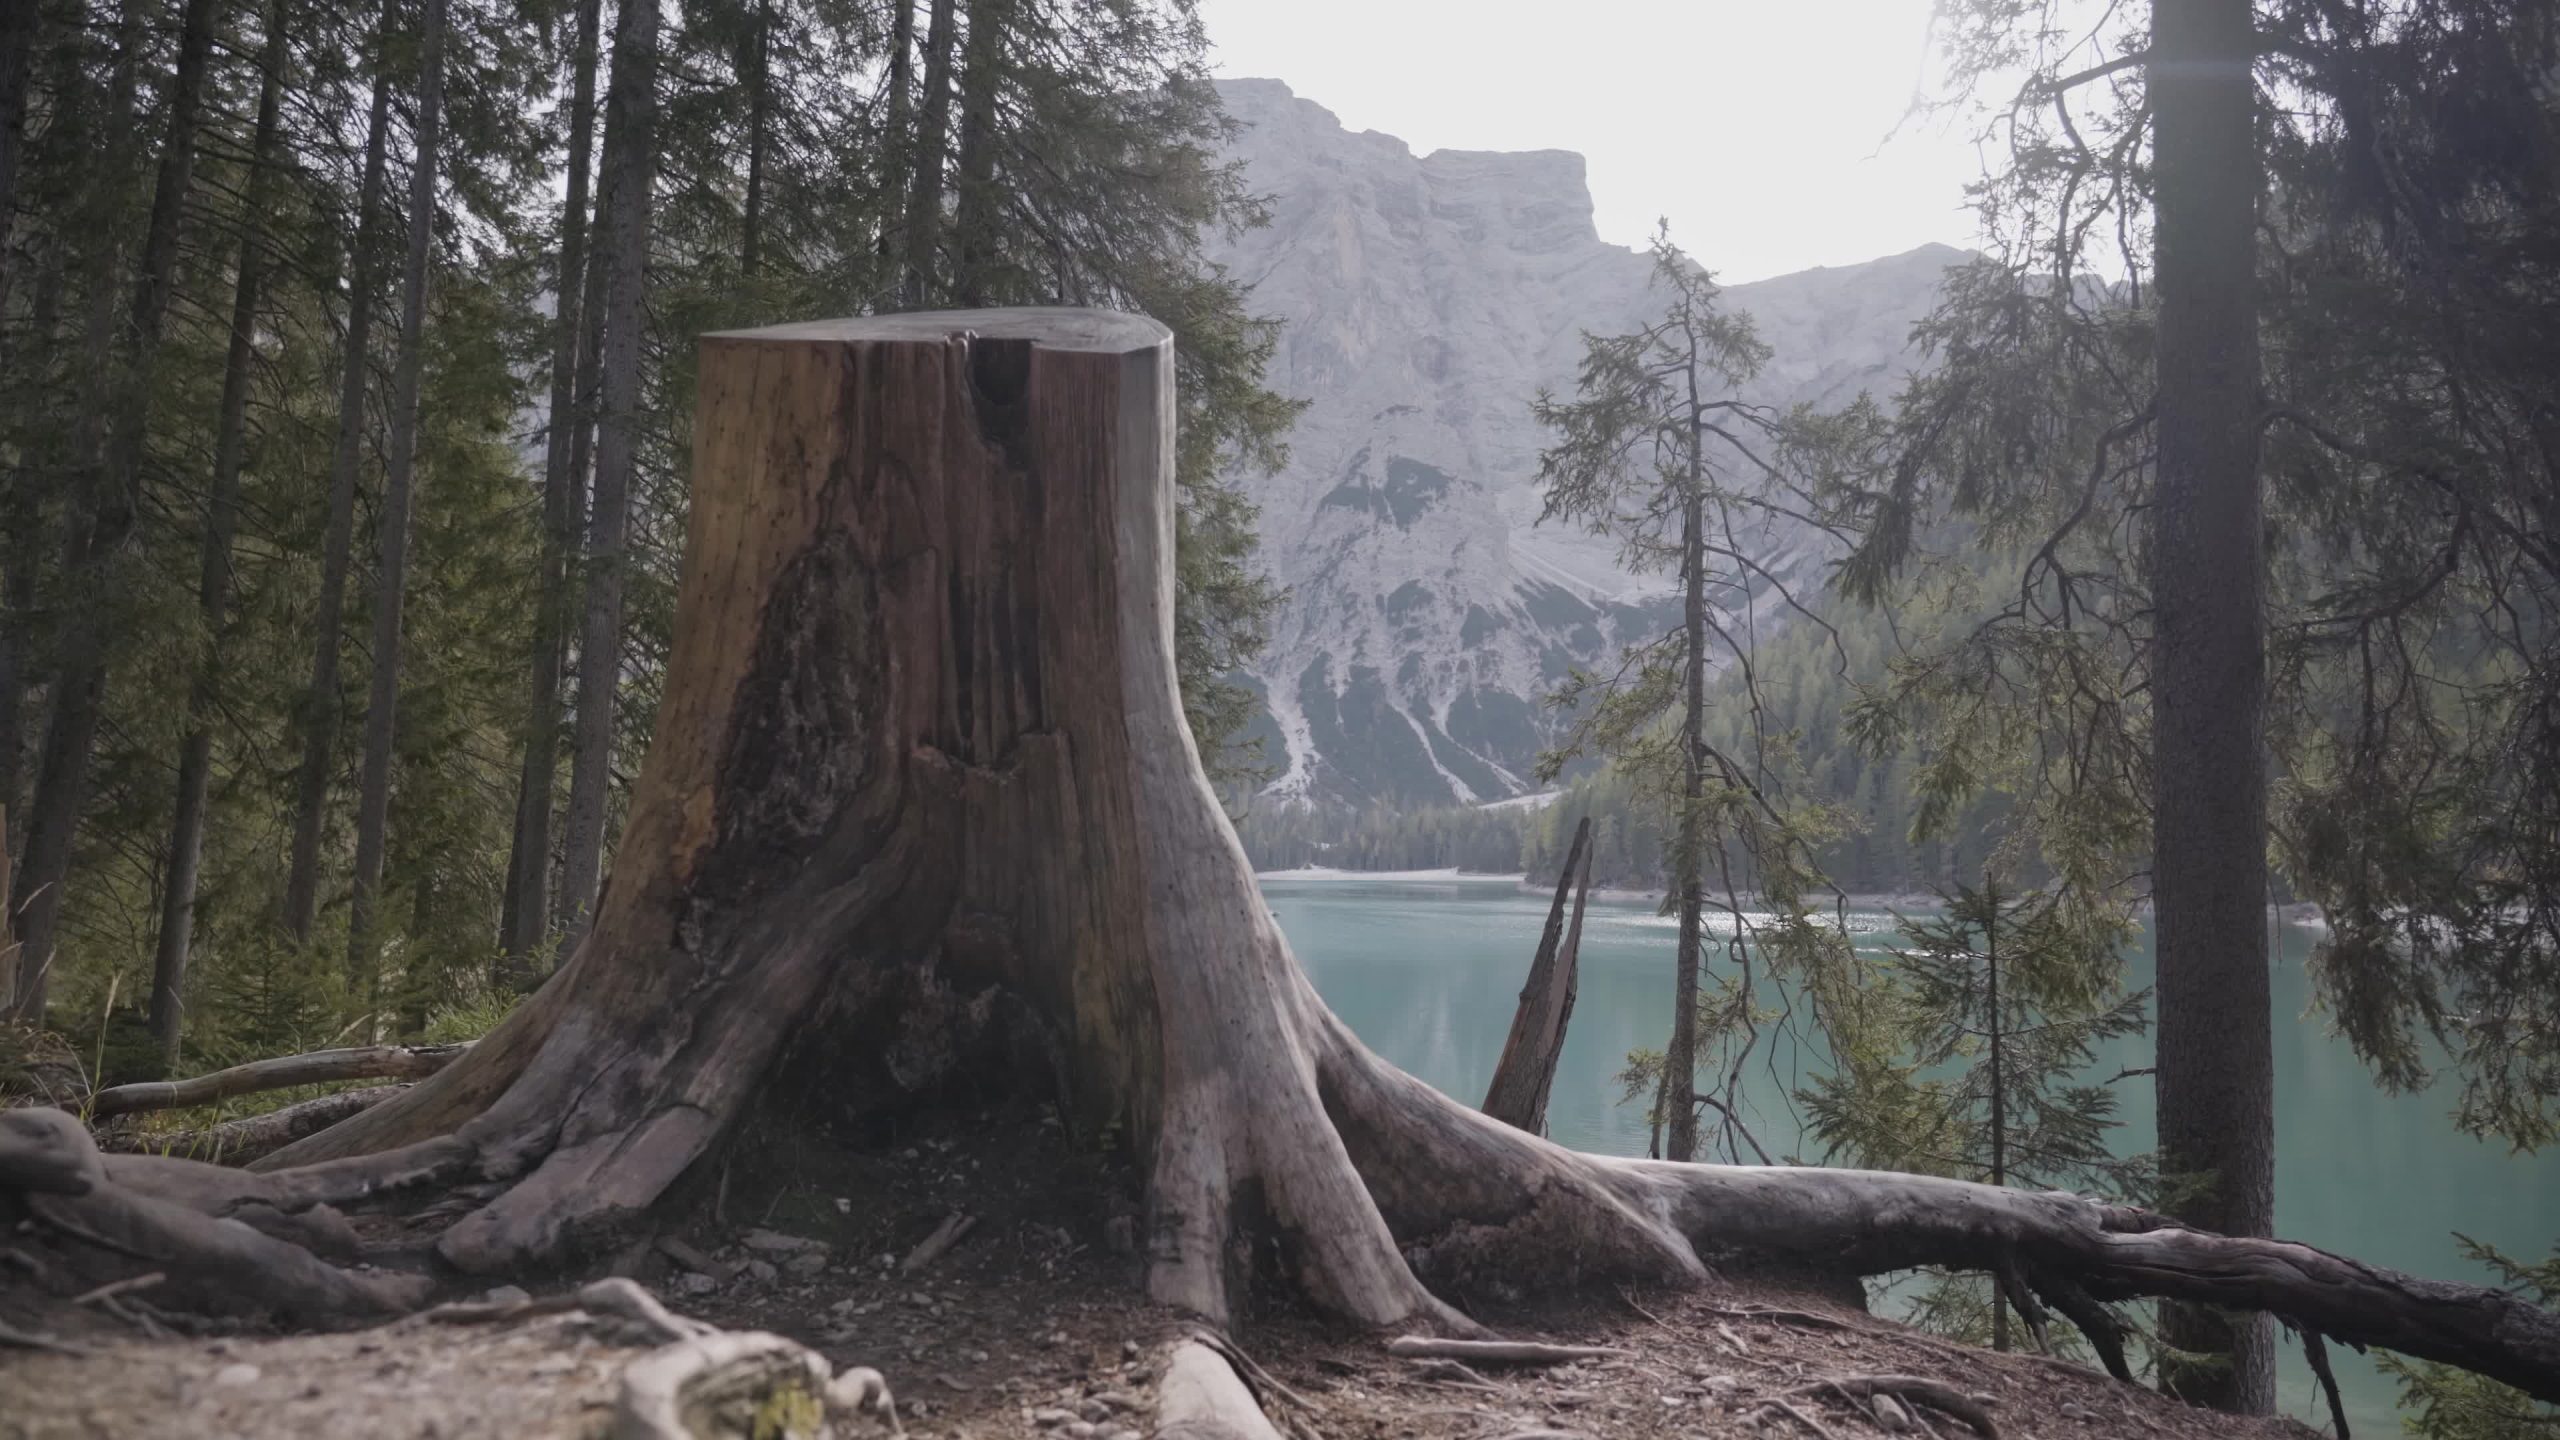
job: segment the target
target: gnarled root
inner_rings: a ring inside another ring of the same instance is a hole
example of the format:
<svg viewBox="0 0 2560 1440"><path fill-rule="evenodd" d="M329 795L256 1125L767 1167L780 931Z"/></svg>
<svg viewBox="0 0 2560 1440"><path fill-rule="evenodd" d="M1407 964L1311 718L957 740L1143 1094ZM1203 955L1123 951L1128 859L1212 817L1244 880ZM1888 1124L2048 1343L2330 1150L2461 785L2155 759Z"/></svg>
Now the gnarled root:
<svg viewBox="0 0 2560 1440"><path fill-rule="evenodd" d="M1205 1343L1189 1341L1174 1348L1158 1385L1158 1440L1281 1440L1280 1432L1269 1420L1251 1390L1225 1356Z"/></svg>

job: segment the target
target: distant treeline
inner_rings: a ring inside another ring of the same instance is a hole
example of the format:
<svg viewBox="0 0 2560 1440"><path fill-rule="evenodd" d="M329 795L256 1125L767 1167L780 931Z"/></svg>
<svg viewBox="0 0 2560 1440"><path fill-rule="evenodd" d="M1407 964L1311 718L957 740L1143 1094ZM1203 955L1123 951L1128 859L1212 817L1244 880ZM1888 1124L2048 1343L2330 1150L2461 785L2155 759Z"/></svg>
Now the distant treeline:
<svg viewBox="0 0 2560 1440"><path fill-rule="evenodd" d="M1839 832L1820 852L1831 883L1850 893L1914 893L1977 879L1999 838L2008 800L1995 792L1961 810L1942 836L1914 841L1915 772L1928 758L1909 746L1884 756L1869 755L1849 733L1843 717L1862 686L1881 683L1891 645L1885 626L1873 616L1850 616L1831 634L1810 623L1795 623L1755 648L1748 680L1738 666L1723 671L1711 692L1710 741L1741 754L1758 692L1758 726L1778 743L1768 748L1784 772L1772 771L1764 782L1781 803L1831 806ZM1625 776L1604 769L1566 784L1558 799L1537 808L1316 806L1255 799L1239 826L1248 853L1259 870L1315 865L1357 870L1449 869L1550 877L1560 868L1576 821L1586 813L1594 818L1594 883L1647 890L1663 884L1667 816ZM1752 878L1738 848L1732 852L1734 884L1748 890Z"/></svg>

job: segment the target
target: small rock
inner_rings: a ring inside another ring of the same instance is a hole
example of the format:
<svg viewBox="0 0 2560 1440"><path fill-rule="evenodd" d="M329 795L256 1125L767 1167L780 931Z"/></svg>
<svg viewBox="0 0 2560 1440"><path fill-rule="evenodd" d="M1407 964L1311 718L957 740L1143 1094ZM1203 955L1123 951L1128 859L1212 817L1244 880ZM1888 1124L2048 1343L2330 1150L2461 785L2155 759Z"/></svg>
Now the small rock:
<svg viewBox="0 0 2560 1440"><path fill-rule="evenodd" d="M1109 1420L1113 1413L1113 1407L1097 1396L1081 1400L1076 1407L1077 1411L1084 1420L1098 1424Z"/></svg>
<svg viewBox="0 0 2560 1440"><path fill-rule="evenodd" d="M696 1272L686 1272L674 1277L674 1285L685 1294L698 1296L708 1294L717 1288L718 1283L712 1276Z"/></svg>
<svg viewBox="0 0 2560 1440"><path fill-rule="evenodd" d="M488 1290L482 1297L483 1302L492 1305L519 1305L529 1303L532 1297L525 1289L514 1285L501 1285Z"/></svg>
<svg viewBox="0 0 2560 1440"><path fill-rule="evenodd" d="M1142 1440L1140 1433L1136 1430L1125 1427L1108 1431L1100 1440Z"/></svg>
<svg viewBox="0 0 2560 1440"><path fill-rule="evenodd" d="M1141 1353L1139 1344L1133 1339L1125 1339L1120 1350L1124 1360L1136 1360Z"/></svg>
<svg viewBox="0 0 2560 1440"><path fill-rule="evenodd" d="M765 1229L753 1229L741 1237L741 1243L751 1250L769 1254L794 1254L808 1252L825 1253L831 1248L823 1242Z"/></svg>
<svg viewBox="0 0 2560 1440"><path fill-rule="evenodd" d="M222 1367L213 1377L213 1384L218 1387L230 1388L255 1384L261 1377L261 1370L255 1365L239 1361Z"/></svg>
<svg viewBox="0 0 2560 1440"><path fill-rule="evenodd" d="M749 1260L746 1265L746 1273L759 1284L769 1285L778 1280L780 1272L776 1266L770 1262L759 1258Z"/></svg>
<svg viewBox="0 0 2560 1440"><path fill-rule="evenodd" d="M1914 1429L1912 1418L1899 1402L1892 1396L1879 1394L1871 1398L1877 1419L1881 1427L1889 1433L1900 1434Z"/></svg>
<svg viewBox="0 0 2560 1440"><path fill-rule="evenodd" d="M1142 1403L1138 1397L1125 1391L1103 1391L1095 1393L1094 1400L1116 1412L1131 1413L1141 1409Z"/></svg>
<svg viewBox="0 0 2560 1440"><path fill-rule="evenodd" d="M795 1255L785 1262L785 1268L796 1277L809 1278L820 1274L827 1268L828 1256L824 1251L806 1251Z"/></svg>
<svg viewBox="0 0 2560 1440"><path fill-rule="evenodd" d="M1090 1440L1097 1435L1096 1426L1089 1422L1081 1420L1071 1421L1060 1427L1060 1433L1074 1440Z"/></svg>
<svg viewBox="0 0 2560 1440"><path fill-rule="evenodd" d="M1068 1410L1056 1407L1041 1407L1032 1411L1032 1420L1035 1426L1048 1428L1066 1425L1075 1418Z"/></svg>
<svg viewBox="0 0 2560 1440"><path fill-rule="evenodd" d="M847 1197L835 1197L833 1203L839 1215L849 1215L851 1208L851 1200Z"/></svg>

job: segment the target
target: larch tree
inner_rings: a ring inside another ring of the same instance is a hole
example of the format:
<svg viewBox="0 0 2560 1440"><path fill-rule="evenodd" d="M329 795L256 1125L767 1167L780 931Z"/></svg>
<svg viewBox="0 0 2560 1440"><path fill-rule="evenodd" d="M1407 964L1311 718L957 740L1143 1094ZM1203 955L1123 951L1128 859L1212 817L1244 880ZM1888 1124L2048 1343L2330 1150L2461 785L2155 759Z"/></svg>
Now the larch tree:
<svg viewBox="0 0 2560 1440"><path fill-rule="evenodd" d="M1786 595L1786 583L1755 559L1773 522L1794 525L1796 485L1762 457L1782 436L1777 415L1738 396L1769 356L1747 316L1723 310L1714 281L1665 234L1653 241L1653 283L1663 317L1622 335L1586 337L1574 398L1540 397L1532 408L1553 439L1540 460L1544 520L1563 520L1612 539L1631 573L1672 573L1679 584L1683 620L1675 630L1628 647L1611 674L1576 669L1552 700L1573 715L1563 741L1541 762L1541 779L1551 781L1578 754L1599 753L1651 791L1670 824L1666 904L1678 917L1670 1035L1659 1062L1656 1113L1665 1158L1681 1162L1697 1156L1703 956L1711 887L1719 895L1735 969L1718 1004L1720 1030L1748 1035L1754 996L1748 958L1753 947L1826 945L1804 914L1802 898L1816 879L1808 844L1819 817L1787 811L1765 752L1730 754L1707 741L1708 673L1725 659L1749 666L1755 636L1728 623L1724 610L1765 589ZM1755 924L1741 903L1746 883L1776 915L1766 927ZM1733 1121L1731 1093L1718 1100Z"/></svg>

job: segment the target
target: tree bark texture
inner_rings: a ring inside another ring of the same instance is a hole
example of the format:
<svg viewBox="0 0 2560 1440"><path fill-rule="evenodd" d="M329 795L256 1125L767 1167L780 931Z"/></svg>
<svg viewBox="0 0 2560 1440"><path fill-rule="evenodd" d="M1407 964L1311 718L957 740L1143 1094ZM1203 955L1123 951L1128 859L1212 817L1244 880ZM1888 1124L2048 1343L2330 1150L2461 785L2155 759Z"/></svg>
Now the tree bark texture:
<svg viewBox="0 0 2560 1440"><path fill-rule="evenodd" d="M500 940L509 967L522 972L540 946L548 924L552 821L556 786L570 550L576 542L578 513L572 469L573 436L578 432L576 379L583 331L589 174L592 157L601 0L581 0L577 11L566 185L555 279L552 371L545 439L544 542L524 747Z"/></svg>
<svg viewBox="0 0 2560 1440"><path fill-rule="evenodd" d="M741 218L740 268L743 277L753 278L762 267L767 155L770 145L772 102L770 67L772 25L771 0L757 0L746 68L749 98L748 139L744 195Z"/></svg>
<svg viewBox="0 0 2560 1440"><path fill-rule="evenodd" d="M1482 1108L1487 1115L1531 1134L1544 1134L1547 1102L1575 1000L1578 974L1578 949L1590 881L1590 817L1580 819L1556 887L1549 916L1519 999L1517 1010ZM1572 903L1568 925L1567 899Z"/></svg>
<svg viewBox="0 0 2560 1440"><path fill-rule="evenodd" d="M969 28L960 83L961 119L956 157L957 178L951 236L955 255L952 267L952 300L960 306L975 307L986 303L989 266L993 257L994 214L998 199L994 187L996 107L1005 57L1006 36L1013 0L970 0Z"/></svg>
<svg viewBox="0 0 2560 1440"><path fill-rule="evenodd" d="M896 296L901 278L898 262L903 255L902 208L909 185L913 142L913 57L915 42L916 0L892 0L885 75L885 123L882 135L881 197L884 211L878 238L878 254L887 264L883 273L884 295Z"/></svg>
<svg viewBox="0 0 2560 1440"><path fill-rule="evenodd" d="M422 0L419 94L414 121L407 246L403 264L401 332L388 406L384 494L379 526L379 556L373 621L372 660L361 772L348 942L348 981L361 1001L370 1005L378 988L379 939L374 924L385 853L396 738L410 522L413 508L419 401L425 350L426 307L436 207L446 0Z"/></svg>
<svg viewBox="0 0 2560 1440"><path fill-rule="evenodd" d="M207 649L190 684L187 729L181 741L177 790L155 954L148 1022L164 1066L177 1063L212 764L212 716L222 673L221 639L228 622L232 576L231 558L246 445L246 411L266 262L264 231L272 171L279 162L279 111L288 40L283 5L271 2L265 17L266 34L259 58L260 89L251 149L252 171L243 215L209 493L200 550L198 603Z"/></svg>
<svg viewBox="0 0 2560 1440"><path fill-rule="evenodd" d="M2279 1309L2329 1334L2461 1363L2560 1395L2560 1319L2491 1291L2429 1283L2280 1242L2212 1237L2075 1197L1887 1173L1653 1162L1578 1155L1456 1103L1372 1056L1318 1000L1272 921L1185 726L1173 661L1173 369L1168 333L1143 317L1092 311L990 311L882 317L710 336L703 343L689 540L663 708L596 926L563 970L462 1059L401 1095L272 1156L240 1181L132 1172L197 1195L252 1181L308 1201L435 1175L475 1205L436 1240L446 1262L484 1275L622 1239L757 1098L780 1050L797 1036L818 1040L847 1100L896 1097L954 1075L1015 1077L1054 1097L1079 1133L1124 1135L1148 1187L1147 1284L1158 1300L1222 1322L1244 1305L1257 1256L1317 1305L1360 1324L1483 1333L1435 1296L1594 1283L1690 1283L1753 1263L1858 1275L1931 1264L2007 1270L2068 1297L2153 1295Z"/></svg>
<svg viewBox="0 0 2560 1440"><path fill-rule="evenodd" d="M2247 0L2156 0L2149 72L2155 132L2158 475L2150 540L2155 783L2153 889L2158 976L2157 1083L2161 1172L2180 1220L2229 1235L2268 1235L2273 1225L2274 1098L2267 906L2263 519L2257 456L2261 406L2254 288L2255 226L2261 178L2253 128L2255 42ZM2273 1406L2273 1336L2263 1319L2171 1306L2163 1318L2166 1338L2183 1350L2230 1358L2171 1374L2169 1388L2191 1400L2255 1414Z"/></svg>
<svg viewBox="0 0 2560 1440"><path fill-rule="evenodd" d="M296 942L308 942L318 911L321 851L342 705L339 678L345 591L352 549L355 500L363 443L375 282L374 262L380 250L388 142L391 68L381 57L385 36L378 31L349 283L336 437L333 451L320 587L313 623L314 653L304 708L295 816L284 905L284 929Z"/></svg>
<svg viewBox="0 0 2560 1440"><path fill-rule="evenodd" d="M573 947L592 922L602 868L623 629L623 604L630 493L637 461L643 300L655 173L659 13L651 4L625 4L619 18L608 96L607 161L614 169L604 214L607 278L600 373L601 413L584 568L586 592L581 631L578 699L561 900L569 919L563 948Z"/></svg>

